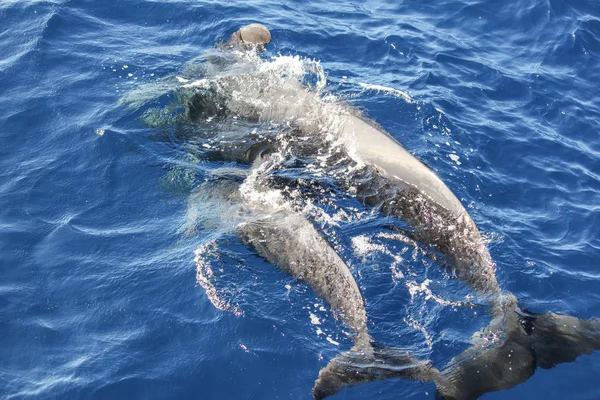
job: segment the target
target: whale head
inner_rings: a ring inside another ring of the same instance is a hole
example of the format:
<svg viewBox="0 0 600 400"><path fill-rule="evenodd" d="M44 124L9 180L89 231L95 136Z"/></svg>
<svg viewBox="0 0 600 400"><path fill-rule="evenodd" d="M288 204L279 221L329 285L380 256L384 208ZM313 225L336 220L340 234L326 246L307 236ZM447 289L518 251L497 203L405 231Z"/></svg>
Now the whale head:
<svg viewBox="0 0 600 400"><path fill-rule="evenodd" d="M239 45L246 47L255 47L261 49L267 44L270 43L272 38L269 30L265 25L255 23L244 26L234 33L231 36L227 43L232 46Z"/></svg>

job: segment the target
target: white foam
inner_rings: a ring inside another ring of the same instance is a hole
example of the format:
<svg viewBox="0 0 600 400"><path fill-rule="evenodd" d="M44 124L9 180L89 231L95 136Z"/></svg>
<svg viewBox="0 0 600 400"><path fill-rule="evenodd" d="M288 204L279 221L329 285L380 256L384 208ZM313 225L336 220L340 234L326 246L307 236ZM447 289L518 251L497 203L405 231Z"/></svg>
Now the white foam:
<svg viewBox="0 0 600 400"><path fill-rule="evenodd" d="M249 206L253 206L263 210L269 210L269 213L274 213L278 211L291 210L292 208L290 204L279 190L271 189L266 186L262 185L262 181L267 174L279 165L284 160L279 152L269 155L269 159L253 169L252 171L241 185L239 190L243 199Z"/></svg>
<svg viewBox="0 0 600 400"><path fill-rule="evenodd" d="M461 165L460 158L457 154L452 153L447 156L454 161L457 165Z"/></svg>
<svg viewBox="0 0 600 400"><path fill-rule="evenodd" d="M194 261L197 265L196 272L196 279L198 283L205 291L208 298L215 308L224 311L232 312L235 316L242 316L243 314L242 310L237 306L232 305L222 298L219 292L214 285L212 281L215 277L209 261L210 257L215 257L217 248L218 246L214 240L202 245L194 251L195 255Z"/></svg>
<svg viewBox="0 0 600 400"><path fill-rule="evenodd" d="M366 234L352 238L352 246L355 252L356 253L364 257L374 252L380 253L392 258L393 262L390 264L390 268L394 282L397 282L405 278L405 276L401 269L401 266L404 260L401 253L399 254L388 249L385 245L373 243L371 239Z"/></svg>
<svg viewBox="0 0 600 400"><path fill-rule="evenodd" d="M432 337L429 333L424 326L423 326L415 319L411 316L404 318L404 322L409 326L416 330L422 332L424 336L429 349L433 349L433 341Z"/></svg>
<svg viewBox="0 0 600 400"><path fill-rule="evenodd" d="M436 302L441 305L445 306L458 307L466 305L460 302L454 302L446 300L438 296L433 293L429 286L433 282L429 279L427 279L420 284L415 281L407 281L406 285L412 298L414 298L418 294L424 295L424 300L432 300Z"/></svg>
<svg viewBox="0 0 600 400"><path fill-rule="evenodd" d="M321 324L320 320L315 314L311 313L309 313L310 318L311 320L311 324L315 325L319 325Z"/></svg>
<svg viewBox="0 0 600 400"><path fill-rule="evenodd" d="M201 88L208 89L210 86L210 82L208 79L204 78L186 84L181 87L186 88Z"/></svg>
<svg viewBox="0 0 600 400"><path fill-rule="evenodd" d="M340 343L334 340L330 337L328 336L326 339L328 342L336 346L339 346L340 344Z"/></svg>
<svg viewBox="0 0 600 400"><path fill-rule="evenodd" d="M410 95L403 91L396 89L384 86L372 84L362 83L364 82L358 82L359 85L366 90L372 90L387 93L393 94L394 96L403 98L406 102L411 103L413 101Z"/></svg>

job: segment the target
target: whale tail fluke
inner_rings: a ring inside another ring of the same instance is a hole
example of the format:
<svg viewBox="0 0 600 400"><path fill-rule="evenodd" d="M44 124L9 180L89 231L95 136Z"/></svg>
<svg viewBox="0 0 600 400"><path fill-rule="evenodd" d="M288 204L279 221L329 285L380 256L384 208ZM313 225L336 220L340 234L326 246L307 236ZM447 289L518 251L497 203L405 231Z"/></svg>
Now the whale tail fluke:
<svg viewBox="0 0 600 400"><path fill-rule="evenodd" d="M511 388L531 377L537 367L549 369L560 363L572 362L582 354L589 354L600 349L600 320L583 320L573 317L554 314L535 314L523 311L515 304L506 313L502 319L501 340L492 341L489 345L475 344L453 359L449 366L441 373L441 377L435 379L437 388L436 398L442 400L473 400L488 392Z"/></svg>
<svg viewBox="0 0 600 400"><path fill-rule="evenodd" d="M492 320L489 326L474 337L474 344L453 359L441 373L429 363L415 359L405 351L378 345L359 344L332 359L320 372L313 389L313 396L319 400L335 394L343 388L365 382L393 378L402 378L436 383L436 400L474 400L486 393L511 388L525 381L532 376L537 368L549 369L560 363L572 362L583 354L590 354L600 349L600 319L585 320L551 313L537 314L521 310L512 294L508 294L492 306Z"/></svg>
<svg viewBox="0 0 600 400"><path fill-rule="evenodd" d="M549 369L560 363L572 362L582 354L589 354L600 349L600 319L584 320L569 316L549 313L547 314L527 314L533 318L530 334L533 342L533 351L535 352L537 365L542 368Z"/></svg>
<svg viewBox="0 0 600 400"><path fill-rule="evenodd" d="M415 380L429 381L438 371L431 367L429 363L417 360L411 357L406 351L375 345L365 351L364 347L356 346L346 352L340 354L331 360L328 365L321 370L313 388L313 395L316 400L323 399L336 393L346 387L369 381L400 377Z"/></svg>

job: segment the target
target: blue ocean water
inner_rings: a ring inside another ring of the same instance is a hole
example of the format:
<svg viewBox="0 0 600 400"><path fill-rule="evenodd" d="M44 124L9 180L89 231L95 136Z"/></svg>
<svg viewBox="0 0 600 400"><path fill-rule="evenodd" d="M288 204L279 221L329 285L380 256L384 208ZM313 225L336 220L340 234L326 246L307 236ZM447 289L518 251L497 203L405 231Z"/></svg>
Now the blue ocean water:
<svg viewBox="0 0 600 400"><path fill-rule="evenodd" d="M135 1L3 0L0 4L0 396L4 398L105 398L308 399L318 371L351 341L309 288L266 263L237 241L233 233L218 236L221 255L214 266L221 294L244 313L240 316L214 307L196 276L195 252L215 232L209 225L188 233L189 198L213 163L188 157L194 142L175 138L141 122L149 104L132 111L120 99L135 88L181 71L190 60L209 51L245 23L262 22L272 30L274 40L264 57L294 55L319 61L327 76L329 91L377 122L436 172L461 200L489 240L500 284L530 310L590 318L600 316L600 139L598 135L600 116L600 4L594 1L420 1L306 2ZM385 255L364 259L352 253L351 237L378 229L371 215L366 222L355 221L335 228L343 258L351 264L366 301L373 336L391 346L409 348L442 366L465 347L472 333L484 324L485 308L450 307L428 299L424 291L411 296L403 282L393 282ZM599 395L600 353L546 370L539 369L532 378L515 388L485 395L484 399L598 399ZM395 379L361 385L340 392L339 399L433 399L434 385ZM434 266L406 257L403 271L413 271L416 284L443 276ZM450 302L457 298L447 286L431 284L435 296ZM407 92L411 100L396 95L380 87ZM165 106L171 97L162 95L156 103ZM394 252L402 247L387 243Z"/></svg>

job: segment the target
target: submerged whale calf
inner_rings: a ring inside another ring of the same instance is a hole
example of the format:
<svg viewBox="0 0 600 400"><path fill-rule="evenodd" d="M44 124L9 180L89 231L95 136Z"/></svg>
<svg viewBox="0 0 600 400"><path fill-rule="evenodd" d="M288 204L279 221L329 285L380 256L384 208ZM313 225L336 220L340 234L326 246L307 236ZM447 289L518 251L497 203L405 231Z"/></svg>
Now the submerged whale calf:
<svg viewBox="0 0 600 400"><path fill-rule="evenodd" d="M486 330L501 333L502 339L493 345L478 342L458 356L439 374L433 369L413 375L418 379L434 381L439 399L473 400L485 393L512 387L528 379L537 367L550 368L559 363L573 361L581 354L588 354L600 348L600 322L553 314L532 314L521 310L515 297L509 293L502 293L497 281L492 260L484 240L475 223L459 200L436 174L409 153L389 134L351 109L334 108L317 94L310 92L299 82L267 74L267 80L246 80L242 77L226 77L217 81L211 89L219 91L223 107L237 117L288 124L315 138L314 152L318 150L320 136L334 132L349 143L347 150L355 164L364 164L356 186L356 195L367 205L378 208L383 214L396 217L409 223L413 237L436 252L445 255L456 270L460 279L482 298L488 301L492 320ZM350 384L387 377L381 370L356 369L353 375L349 367L356 363L335 359L321 372L313 393L318 400ZM286 230L285 226L277 225L276 229L265 233L269 236L259 243L274 243L259 251L268 259L286 269L286 260L280 258L281 249L286 249L286 235L294 236L294 230ZM241 33L232 35L230 44L253 36ZM266 148L277 148L278 140L269 140ZM244 154L245 161L253 161L251 152ZM316 293L327 295L317 285ZM331 301L335 305L338 297L332 296ZM206 92L199 91L198 96L205 96ZM292 226L300 222L289 220ZM330 118L329 113L335 113L335 118ZM245 93L244 97L232 93Z"/></svg>

